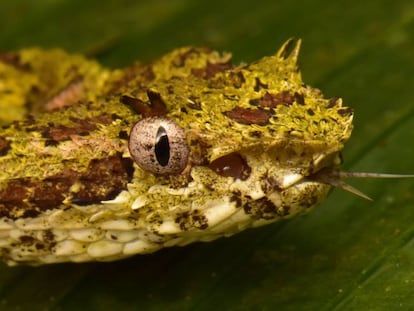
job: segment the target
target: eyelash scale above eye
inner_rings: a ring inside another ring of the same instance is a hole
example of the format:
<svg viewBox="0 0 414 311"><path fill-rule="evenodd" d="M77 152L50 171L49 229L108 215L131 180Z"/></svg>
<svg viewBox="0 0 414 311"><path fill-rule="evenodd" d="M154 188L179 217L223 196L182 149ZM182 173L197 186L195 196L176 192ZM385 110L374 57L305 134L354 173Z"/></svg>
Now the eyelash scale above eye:
<svg viewBox="0 0 414 311"><path fill-rule="evenodd" d="M187 164L189 156L189 149L187 144L184 130L180 127L172 120L164 117L149 117L140 120L132 126L128 144L131 156L136 163L144 170L159 175L173 175L181 173L185 168Z"/></svg>

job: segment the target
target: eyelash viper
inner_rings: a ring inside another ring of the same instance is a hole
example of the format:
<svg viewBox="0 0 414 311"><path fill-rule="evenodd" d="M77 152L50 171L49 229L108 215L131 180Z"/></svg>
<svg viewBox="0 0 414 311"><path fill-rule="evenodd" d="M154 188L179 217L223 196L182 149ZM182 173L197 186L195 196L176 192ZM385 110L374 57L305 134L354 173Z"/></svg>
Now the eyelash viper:
<svg viewBox="0 0 414 311"><path fill-rule="evenodd" d="M94 61L59 50L28 49L0 54L0 104L2 129L0 133L0 257L10 265L25 263L34 265L60 262L109 261L177 245L181 246L197 241L210 241L223 236L230 236L247 228L260 226L309 211L324 199L334 185L360 195L364 195L343 182L342 177L386 177L381 174L348 173L339 171L340 153L351 134L353 111L338 98L325 99L319 90L303 84L297 64L301 40L288 40L274 56L262 58L250 64L233 65L231 55L204 48L186 47L174 50L150 64L137 63L123 69L107 70Z"/></svg>

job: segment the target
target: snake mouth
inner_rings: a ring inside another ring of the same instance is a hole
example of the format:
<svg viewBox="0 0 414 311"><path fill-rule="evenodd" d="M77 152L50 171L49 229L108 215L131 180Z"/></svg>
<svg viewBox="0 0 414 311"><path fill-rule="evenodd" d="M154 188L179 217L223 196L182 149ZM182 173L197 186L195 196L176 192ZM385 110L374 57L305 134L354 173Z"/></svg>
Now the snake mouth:
<svg viewBox="0 0 414 311"><path fill-rule="evenodd" d="M306 180L314 181L320 183L329 185L346 191L354 194L365 199L372 201L372 199L368 196L359 190L344 181L343 178L350 177L363 177L354 174L360 174L362 173L340 171L339 169L330 167L325 167L320 170L306 177ZM367 177L373 177L371 176L364 176Z"/></svg>
<svg viewBox="0 0 414 311"><path fill-rule="evenodd" d="M278 174L274 175L269 173L266 178L266 188L265 193L271 193L275 191L279 191L306 182L313 182L330 186L341 189L368 200L373 200L368 196L343 180L347 178L413 178L414 175L390 174L363 172L342 171L337 167L342 163L342 159L339 153L333 153L328 156L324 155L318 158L313 162L314 168L318 167L319 169L306 176L299 172L295 173L288 169L284 172L279 169ZM218 174L224 177L231 177L243 181L247 181L252 173L252 170L245 158L237 152L233 152L216 159L209 163L208 167ZM275 178L276 175L283 176L282 178Z"/></svg>

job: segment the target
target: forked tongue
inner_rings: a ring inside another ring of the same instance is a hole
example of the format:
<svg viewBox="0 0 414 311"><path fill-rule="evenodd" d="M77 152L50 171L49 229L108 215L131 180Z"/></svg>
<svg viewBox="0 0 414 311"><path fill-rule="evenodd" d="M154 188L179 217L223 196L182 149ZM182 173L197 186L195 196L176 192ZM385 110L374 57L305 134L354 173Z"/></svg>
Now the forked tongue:
<svg viewBox="0 0 414 311"><path fill-rule="evenodd" d="M378 178L382 179L389 178L414 178L414 174L388 174L378 173L358 172L354 172L342 171L335 169L330 169L326 168L316 173L312 179L316 180L322 183L328 184L337 188L339 188L354 194L365 199L372 201L372 199L368 196L344 181L343 179L348 178Z"/></svg>

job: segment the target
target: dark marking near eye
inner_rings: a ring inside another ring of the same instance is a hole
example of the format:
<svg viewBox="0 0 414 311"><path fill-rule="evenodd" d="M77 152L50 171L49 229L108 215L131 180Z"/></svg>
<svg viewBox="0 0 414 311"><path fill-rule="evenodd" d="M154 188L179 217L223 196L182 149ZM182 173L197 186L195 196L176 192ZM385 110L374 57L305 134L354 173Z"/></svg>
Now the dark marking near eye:
<svg viewBox="0 0 414 311"><path fill-rule="evenodd" d="M197 137L190 140L191 152L191 162L195 165L206 165L209 163L208 154L208 150L212 149L211 148L211 145L198 137Z"/></svg>
<svg viewBox="0 0 414 311"><path fill-rule="evenodd" d="M232 177L236 179L246 180L250 176L251 170L247 163L245 159L242 158L240 154L234 152L216 159L209 164L209 168L218 174L225 177Z"/></svg>
<svg viewBox="0 0 414 311"><path fill-rule="evenodd" d="M147 90L147 94L149 102L145 103L145 102L139 99L125 95L120 97L120 102L132 108L136 113L140 114L144 117L162 116L166 114L166 105L162 98L160 94L152 90Z"/></svg>
<svg viewBox="0 0 414 311"><path fill-rule="evenodd" d="M353 112L352 108L348 107L346 108L342 108L337 110L338 114L343 117L347 117L352 115L353 113Z"/></svg>
<svg viewBox="0 0 414 311"><path fill-rule="evenodd" d="M122 190L126 189L127 184L131 181L133 173L133 164L132 160L128 158L123 158L121 154L111 157L92 160L84 171L79 172L71 169L70 167L58 174L48 177L43 180L31 180L23 178L11 180L0 193L0 216L14 219L20 217L35 217L43 211L60 207L65 199L72 197L72 202L81 205L85 205L95 203L99 203L103 200L109 200L115 198ZM78 191L72 193L71 188L76 182Z"/></svg>
<svg viewBox="0 0 414 311"><path fill-rule="evenodd" d="M150 103L151 110L155 111L159 113L165 114L166 110L166 105L161 96L160 93L154 91L150 89L148 90L147 91L147 95L149 99Z"/></svg>
<svg viewBox="0 0 414 311"><path fill-rule="evenodd" d="M10 142L5 138L0 136L0 156L5 156L10 148Z"/></svg>
<svg viewBox="0 0 414 311"><path fill-rule="evenodd" d="M144 116L145 116L148 114L149 108L142 100L132 97L125 95L124 95L120 97L120 102L125 105L131 107L135 112Z"/></svg>
<svg viewBox="0 0 414 311"><path fill-rule="evenodd" d="M127 131L123 130L118 133L118 138L122 139L127 140L129 139L129 135Z"/></svg>
<svg viewBox="0 0 414 311"><path fill-rule="evenodd" d="M268 89L268 85L264 83L262 83L260 79L256 77L255 79L255 83L254 90L255 92L259 92L261 88L265 89Z"/></svg>
<svg viewBox="0 0 414 311"><path fill-rule="evenodd" d="M307 111L308 115L313 116L315 115L315 113L310 107Z"/></svg>
<svg viewBox="0 0 414 311"><path fill-rule="evenodd" d="M253 124L262 125L262 126L267 125L272 114L271 111L262 109L256 109L236 107L230 111L224 112L225 115L230 118L239 123L249 125Z"/></svg>
<svg viewBox="0 0 414 311"><path fill-rule="evenodd" d="M170 158L170 148L168 136L166 131L164 127L160 126L156 134L155 151L156 158L159 164L164 167L167 166Z"/></svg>

